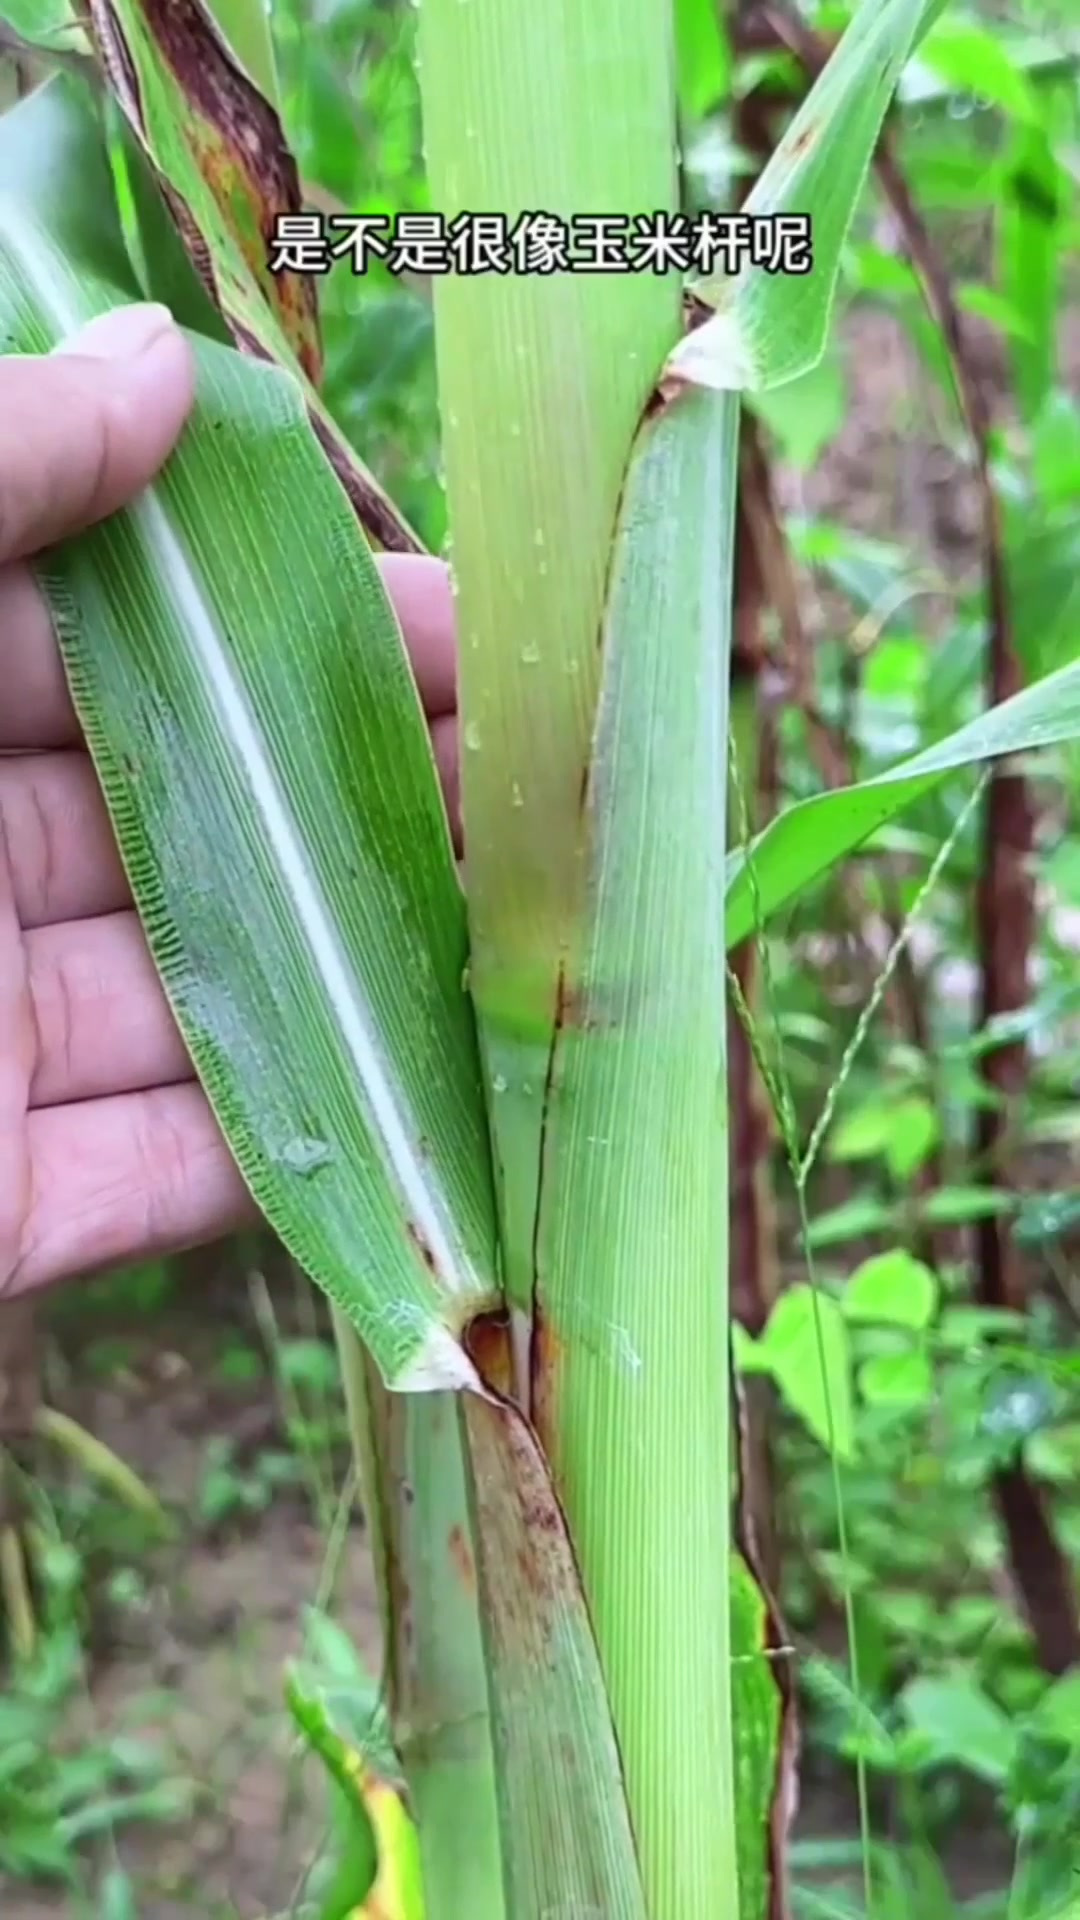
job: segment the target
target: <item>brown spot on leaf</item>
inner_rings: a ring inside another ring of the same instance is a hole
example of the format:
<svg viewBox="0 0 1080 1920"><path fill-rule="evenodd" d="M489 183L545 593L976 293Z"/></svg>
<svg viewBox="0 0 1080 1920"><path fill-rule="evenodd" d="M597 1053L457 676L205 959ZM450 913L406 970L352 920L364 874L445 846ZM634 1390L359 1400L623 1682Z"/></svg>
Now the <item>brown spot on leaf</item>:
<svg viewBox="0 0 1080 1920"><path fill-rule="evenodd" d="M812 121L807 124L792 143L790 150L791 157L795 158L806 152L816 139L820 130L818 122Z"/></svg>
<svg viewBox="0 0 1080 1920"><path fill-rule="evenodd" d="M683 300L683 312L684 328L686 332L692 332L707 323L713 316L712 309L691 292L685 292Z"/></svg>
<svg viewBox="0 0 1080 1920"><path fill-rule="evenodd" d="M433 1275L436 1271L436 1264L433 1252L426 1238L414 1222L408 1221L406 1229L409 1239L418 1252L425 1266Z"/></svg>
<svg viewBox="0 0 1080 1920"><path fill-rule="evenodd" d="M561 1030L565 1028L579 1028L586 1031L596 1022L591 1018L587 997L578 984L569 981L564 970L559 977L556 1005L556 1025Z"/></svg>

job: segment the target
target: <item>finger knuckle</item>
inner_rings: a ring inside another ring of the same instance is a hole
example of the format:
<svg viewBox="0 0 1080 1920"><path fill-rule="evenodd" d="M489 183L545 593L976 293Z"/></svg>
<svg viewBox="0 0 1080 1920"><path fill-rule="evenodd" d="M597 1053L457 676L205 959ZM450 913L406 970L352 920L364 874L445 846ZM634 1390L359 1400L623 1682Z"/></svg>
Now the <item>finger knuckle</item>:
<svg viewBox="0 0 1080 1920"><path fill-rule="evenodd" d="M135 1142L145 1242L148 1246L157 1247L167 1243L173 1231L190 1178L189 1156L183 1128L177 1123L169 1088L155 1088L141 1096L139 1121Z"/></svg>

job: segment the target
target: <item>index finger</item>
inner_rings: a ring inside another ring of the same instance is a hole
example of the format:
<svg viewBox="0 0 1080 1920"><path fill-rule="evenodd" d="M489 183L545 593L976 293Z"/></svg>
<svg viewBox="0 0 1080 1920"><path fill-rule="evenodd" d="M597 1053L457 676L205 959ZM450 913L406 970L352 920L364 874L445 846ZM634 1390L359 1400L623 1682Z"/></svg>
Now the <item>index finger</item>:
<svg viewBox="0 0 1080 1920"><path fill-rule="evenodd" d="M194 392L194 368L190 349L165 307L138 305L103 315L56 353L45 357L11 355L0 358L0 563L27 557L117 510L150 482L172 449L190 409Z"/></svg>

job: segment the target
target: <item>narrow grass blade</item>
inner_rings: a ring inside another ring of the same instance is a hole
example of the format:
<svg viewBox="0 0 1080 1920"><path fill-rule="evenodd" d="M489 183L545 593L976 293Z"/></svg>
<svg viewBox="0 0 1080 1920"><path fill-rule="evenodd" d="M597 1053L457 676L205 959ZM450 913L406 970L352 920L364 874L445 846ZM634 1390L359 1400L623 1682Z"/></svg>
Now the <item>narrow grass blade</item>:
<svg viewBox="0 0 1080 1920"><path fill-rule="evenodd" d="M455 1334L495 1293L490 1168L471 1015L461 988L465 919L429 743L398 629L356 522L314 440L294 378L198 339L196 413L160 479L125 512L48 556L40 573L56 619L64 661L158 969L233 1153L265 1215L302 1266L347 1311L389 1382L432 1388L473 1379ZM77 91L59 79L0 120L0 340L15 351L40 351L136 290L125 270L100 132Z"/></svg>
<svg viewBox="0 0 1080 1920"><path fill-rule="evenodd" d="M728 862L727 941L733 946L753 932L757 913L764 919L795 898L907 806L962 767L1080 738L1080 664L1079 660L1042 679L910 759L855 786L819 795L788 808L753 841L751 848L731 855Z"/></svg>
<svg viewBox="0 0 1080 1920"><path fill-rule="evenodd" d="M109 85L156 173L194 263L241 351L288 367L301 377L315 429L365 528L382 546L419 551L418 541L331 418L315 389L321 362L313 280L292 272L271 273L269 259L276 216L301 212L300 182L276 111L233 57L203 0L88 0L90 17Z"/></svg>
<svg viewBox="0 0 1080 1920"><path fill-rule="evenodd" d="M34 1431L60 1448L81 1471L112 1491L117 1499L153 1523L163 1533L171 1531L169 1518L157 1496L129 1465L102 1441L62 1411L39 1405L33 1416Z"/></svg>
<svg viewBox="0 0 1080 1920"><path fill-rule="evenodd" d="M729 1578L729 1464L724 896L728 687L738 404L736 397L686 391L644 423L631 460L620 511L602 639L603 676L582 829L590 885L582 927L567 957L551 1071L541 1191L534 1383L536 1420L567 1512L603 1659L631 1801L651 1920L738 1915Z"/></svg>
<svg viewBox="0 0 1080 1920"><path fill-rule="evenodd" d="M668 359L667 378L723 389L761 391L793 379L818 364L827 338L843 244L860 195L884 116L901 71L922 22L927 0L864 0L841 43L794 118L744 204L745 214L759 218L801 214L810 219L813 248L812 270L797 274L768 272L749 264L733 275L712 277L693 287L698 300L715 311L712 319L686 336Z"/></svg>

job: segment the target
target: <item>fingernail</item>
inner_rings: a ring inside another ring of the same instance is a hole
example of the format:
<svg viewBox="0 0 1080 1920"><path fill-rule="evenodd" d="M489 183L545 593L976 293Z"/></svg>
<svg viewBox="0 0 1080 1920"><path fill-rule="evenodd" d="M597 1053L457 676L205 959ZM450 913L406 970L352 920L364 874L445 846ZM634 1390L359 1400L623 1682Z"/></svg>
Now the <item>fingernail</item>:
<svg viewBox="0 0 1080 1920"><path fill-rule="evenodd" d="M132 360L138 358L175 324L168 308L160 303L140 303L119 308L98 317L58 346L55 352L107 360Z"/></svg>

